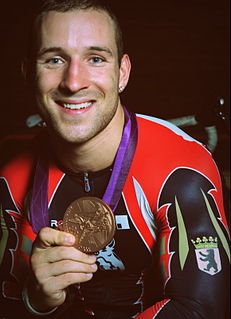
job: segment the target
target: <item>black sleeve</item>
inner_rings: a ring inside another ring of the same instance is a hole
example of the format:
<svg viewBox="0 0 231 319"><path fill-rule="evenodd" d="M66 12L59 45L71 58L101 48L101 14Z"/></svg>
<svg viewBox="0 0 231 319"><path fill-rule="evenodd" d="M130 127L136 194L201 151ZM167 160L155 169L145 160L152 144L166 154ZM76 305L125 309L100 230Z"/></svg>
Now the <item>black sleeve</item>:
<svg viewBox="0 0 231 319"><path fill-rule="evenodd" d="M164 283L164 287L163 300L155 304L140 315L138 319L209 319L228 319L229 291L229 263L230 259L229 250L229 244L226 227L224 221L221 217L217 203L222 203L222 195L221 190L218 190L208 178L197 171L187 168L179 168L172 173L165 184L162 190L159 205L160 210L165 214L167 227L160 224L160 262Z"/></svg>

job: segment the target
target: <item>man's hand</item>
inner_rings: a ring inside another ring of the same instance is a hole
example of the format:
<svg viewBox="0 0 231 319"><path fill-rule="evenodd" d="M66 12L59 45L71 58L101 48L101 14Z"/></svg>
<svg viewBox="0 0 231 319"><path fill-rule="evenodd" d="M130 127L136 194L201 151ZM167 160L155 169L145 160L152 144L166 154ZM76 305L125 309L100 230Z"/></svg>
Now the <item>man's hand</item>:
<svg viewBox="0 0 231 319"><path fill-rule="evenodd" d="M96 259L95 255L88 255L72 247L75 241L75 237L70 234L50 228L43 228L39 233L33 247L31 262L32 274L30 277L28 285L28 292L30 303L35 310L43 312L56 307L62 305L66 299L67 287L73 284L89 281L97 270Z"/></svg>

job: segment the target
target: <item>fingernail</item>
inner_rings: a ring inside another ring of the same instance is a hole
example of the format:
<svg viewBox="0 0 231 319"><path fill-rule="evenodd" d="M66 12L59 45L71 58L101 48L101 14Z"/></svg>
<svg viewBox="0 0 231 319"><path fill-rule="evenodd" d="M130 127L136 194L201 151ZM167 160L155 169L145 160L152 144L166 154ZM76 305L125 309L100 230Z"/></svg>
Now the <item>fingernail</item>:
<svg viewBox="0 0 231 319"><path fill-rule="evenodd" d="M96 256L94 255L89 255L89 257L91 262L95 262L96 260Z"/></svg>
<svg viewBox="0 0 231 319"><path fill-rule="evenodd" d="M95 270L93 271L97 270L97 266L98 265L95 264L91 265L92 270Z"/></svg>
<svg viewBox="0 0 231 319"><path fill-rule="evenodd" d="M72 236L66 236L64 239L67 244L73 244L74 242L74 237Z"/></svg>

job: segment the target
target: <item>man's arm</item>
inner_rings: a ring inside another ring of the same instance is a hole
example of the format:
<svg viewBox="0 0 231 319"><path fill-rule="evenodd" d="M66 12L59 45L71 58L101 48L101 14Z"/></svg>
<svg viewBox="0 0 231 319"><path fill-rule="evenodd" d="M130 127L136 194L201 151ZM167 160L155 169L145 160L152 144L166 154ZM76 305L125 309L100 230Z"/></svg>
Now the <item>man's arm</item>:
<svg viewBox="0 0 231 319"><path fill-rule="evenodd" d="M68 287L73 283L77 283L90 280L97 268L95 264L95 256L90 256L82 253L73 247L73 242L66 240L68 238L73 239L72 235L62 232L47 228L42 230L35 241L35 236L22 209L20 193L24 194L23 187L17 188L14 181L18 179L11 168L13 176L9 176L3 172L0 178L0 214L1 218L0 231L0 294L0 316L10 318L15 318L15 313L19 312L24 318L31 318L31 313L27 311L23 303L21 294L23 286L26 282L24 289L24 301L26 301L28 308L39 312L49 312L63 303L66 299L66 292ZM34 241L31 264L33 271L28 280L30 259L31 248Z"/></svg>
<svg viewBox="0 0 231 319"><path fill-rule="evenodd" d="M160 243L159 241L160 255L159 259L163 277L164 291L162 300L151 307L141 314L138 318L143 319L156 318L165 319L169 318L174 319L208 319L227 319L228 299L229 248L226 224L219 210L220 204L222 201L222 192L219 186L214 184L212 180L198 171L188 168L179 168L170 175L162 190L159 203L160 229ZM217 174L216 169L212 161L205 164L211 166L211 171Z"/></svg>

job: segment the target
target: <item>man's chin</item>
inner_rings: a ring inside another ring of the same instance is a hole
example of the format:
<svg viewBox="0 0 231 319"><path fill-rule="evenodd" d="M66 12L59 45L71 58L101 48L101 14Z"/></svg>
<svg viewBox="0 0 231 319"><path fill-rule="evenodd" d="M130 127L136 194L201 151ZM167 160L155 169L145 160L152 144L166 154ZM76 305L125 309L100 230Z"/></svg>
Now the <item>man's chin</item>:
<svg viewBox="0 0 231 319"><path fill-rule="evenodd" d="M68 135L68 133L67 131L63 132L58 131L60 130L55 130L51 129L50 132L52 140L56 143L60 143L63 145L79 145L83 144L87 142L94 137L94 134L83 134L76 132L74 135L72 130Z"/></svg>

